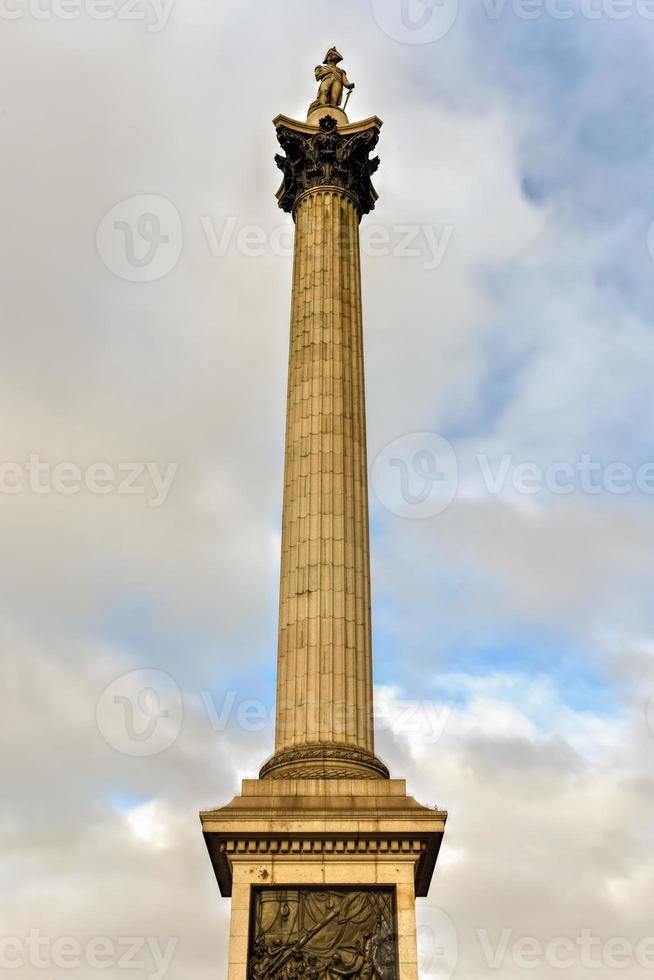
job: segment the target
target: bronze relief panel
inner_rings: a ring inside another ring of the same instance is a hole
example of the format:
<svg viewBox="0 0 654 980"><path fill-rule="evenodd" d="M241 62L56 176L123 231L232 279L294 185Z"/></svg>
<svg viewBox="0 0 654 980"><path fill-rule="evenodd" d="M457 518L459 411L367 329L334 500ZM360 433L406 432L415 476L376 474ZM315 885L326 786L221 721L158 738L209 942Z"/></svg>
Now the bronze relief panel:
<svg viewBox="0 0 654 980"><path fill-rule="evenodd" d="M364 980L398 980L394 890L390 888L305 888L258 888L253 890L252 898L248 968L248 980L338 980L344 976Z"/></svg>

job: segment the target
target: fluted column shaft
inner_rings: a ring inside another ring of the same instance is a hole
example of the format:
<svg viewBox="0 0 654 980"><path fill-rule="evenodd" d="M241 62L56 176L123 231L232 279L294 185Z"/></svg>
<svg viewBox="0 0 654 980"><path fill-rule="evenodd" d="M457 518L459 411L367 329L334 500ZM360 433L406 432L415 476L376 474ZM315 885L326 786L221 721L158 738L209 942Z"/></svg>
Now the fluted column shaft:
<svg viewBox="0 0 654 980"><path fill-rule="evenodd" d="M261 777L386 777L389 771L374 757L368 508L364 379L359 239L359 218L374 206L376 195L369 179L378 162L368 159L382 123L374 117L361 124L338 127L335 118L324 117L316 127L279 117L276 121L278 139L287 156L275 158L285 177L277 196L281 207L293 213L296 224L292 290L283 508L275 755L261 768Z"/></svg>
<svg viewBox="0 0 654 980"><path fill-rule="evenodd" d="M339 189L322 189L306 194L297 207L289 363L280 595L276 751L308 743L340 742L373 752L370 596L366 444L358 225L359 216L352 200Z"/></svg>

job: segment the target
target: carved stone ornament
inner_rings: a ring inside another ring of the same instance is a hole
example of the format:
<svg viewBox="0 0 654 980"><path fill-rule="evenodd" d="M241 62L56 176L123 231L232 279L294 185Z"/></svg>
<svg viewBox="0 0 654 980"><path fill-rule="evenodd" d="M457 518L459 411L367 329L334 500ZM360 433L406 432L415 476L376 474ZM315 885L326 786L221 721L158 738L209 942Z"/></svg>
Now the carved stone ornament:
<svg viewBox="0 0 654 980"><path fill-rule="evenodd" d="M327 742L322 743L311 743L279 751L261 767L259 778L389 778L389 770L376 756L365 750L354 746Z"/></svg>
<svg viewBox="0 0 654 980"><path fill-rule="evenodd" d="M320 119L318 132L305 132L292 129L282 124L277 127L277 138L286 155L276 154L275 161L283 173L284 179L278 195L279 207L288 212L293 212L300 196L311 189L323 187L337 187L348 193L353 199L361 215L366 214L374 208L377 195L371 181L371 175L379 168L379 157L370 158L370 154L377 144L379 136L379 127L373 124L367 129L349 134L338 129L336 119L329 114Z"/></svg>
<svg viewBox="0 0 654 980"><path fill-rule="evenodd" d="M392 889L262 888L253 891L247 980L336 980L345 976L362 980L398 980L394 896Z"/></svg>

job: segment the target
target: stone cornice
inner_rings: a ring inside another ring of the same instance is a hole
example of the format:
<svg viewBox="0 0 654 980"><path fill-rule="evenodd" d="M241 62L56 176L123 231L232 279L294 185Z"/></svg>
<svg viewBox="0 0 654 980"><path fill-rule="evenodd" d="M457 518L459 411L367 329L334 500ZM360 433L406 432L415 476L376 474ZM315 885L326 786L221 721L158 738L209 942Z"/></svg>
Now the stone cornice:
<svg viewBox="0 0 654 980"><path fill-rule="evenodd" d="M425 897L428 893L431 879L442 839L442 832L422 833L335 834L324 833L272 834L266 835L229 832L213 832L205 830L204 835L221 893L225 897L231 897L234 860L251 860L264 863L269 861L300 858L305 862L313 857L317 860L359 860L363 857L379 860L410 860L413 864L416 897Z"/></svg>
<svg viewBox="0 0 654 980"><path fill-rule="evenodd" d="M203 831L221 893L226 896L231 895L232 865L239 860L265 862L294 859L340 861L365 858L372 860L401 859L413 863L416 895L423 896L427 893L447 820L447 812L423 806L406 793L403 780L351 780L244 780L241 794L225 807L200 813Z"/></svg>

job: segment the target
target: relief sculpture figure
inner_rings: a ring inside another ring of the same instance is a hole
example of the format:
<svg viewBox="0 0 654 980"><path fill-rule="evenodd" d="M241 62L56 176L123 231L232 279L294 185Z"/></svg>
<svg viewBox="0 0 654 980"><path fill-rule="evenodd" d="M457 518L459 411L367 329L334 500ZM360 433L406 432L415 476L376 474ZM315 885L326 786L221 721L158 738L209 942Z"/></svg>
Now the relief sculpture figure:
<svg viewBox="0 0 654 980"><path fill-rule="evenodd" d="M249 956L248 980L388 980L397 980L395 946L395 928L392 895L386 890L355 890L292 889L281 891L271 889L260 892L257 899L255 933Z"/></svg>

